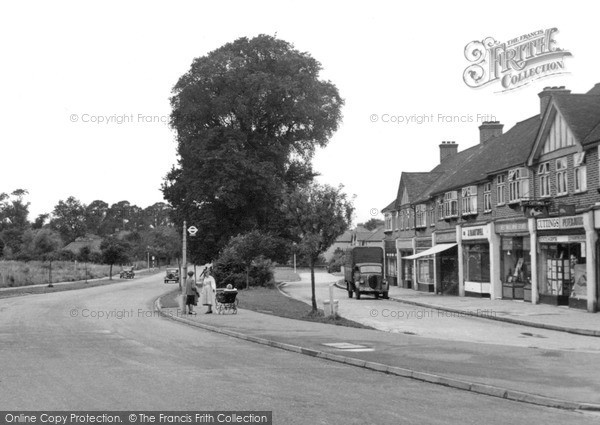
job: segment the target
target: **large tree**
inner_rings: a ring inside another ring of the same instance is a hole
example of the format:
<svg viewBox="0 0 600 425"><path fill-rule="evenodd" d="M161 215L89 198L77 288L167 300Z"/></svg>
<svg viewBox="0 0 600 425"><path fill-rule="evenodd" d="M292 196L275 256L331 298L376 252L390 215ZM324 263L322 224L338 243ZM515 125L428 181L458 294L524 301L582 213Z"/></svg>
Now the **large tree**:
<svg viewBox="0 0 600 425"><path fill-rule="evenodd" d="M0 193L0 239L4 252L9 256L18 254L21 249L23 241L23 233L31 226L28 220L29 208L29 202L24 201L24 197L29 193L23 189L18 189L13 191L10 195L6 193ZM0 251L0 257L4 254Z"/></svg>
<svg viewBox="0 0 600 425"><path fill-rule="evenodd" d="M352 216L354 209L352 201L342 190L342 186L335 188L328 185L321 185L314 183L287 194L281 211L289 218L296 239L299 252L308 259L311 272L312 310L317 311L315 288L314 267L320 255L326 251L335 241L341 235L350 227Z"/></svg>
<svg viewBox="0 0 600 425"><path fill-rule="evenodd" d="M183 75L173 89L171 125L177 132L179 163L167 174L163 187L164 196L175 208L175 219L179 224L185 219L200 229L196 242L190 245L191 255L199 261L207 261L213 258L232 236L254 229L282 234L287 227L281 215L276 213L285 191L307 183L314 177L311 161L316 147L324 147L340 123L343 101L332 82L319 80L320 63L306 53L300 52L287 42L263 34L251 39L241 38L193 61L191 69Z"/></svg>
<svg viewBox="0 0 600 425"><path fill-rule="evenodd" d="M50 225L51 228L59 232L64 242L68 244L73 241L78 237L85 235L86 231L86 226L85 207L79 200L72 196L70 196L65 201L61 200L58 203L54 208Z"/></svg>

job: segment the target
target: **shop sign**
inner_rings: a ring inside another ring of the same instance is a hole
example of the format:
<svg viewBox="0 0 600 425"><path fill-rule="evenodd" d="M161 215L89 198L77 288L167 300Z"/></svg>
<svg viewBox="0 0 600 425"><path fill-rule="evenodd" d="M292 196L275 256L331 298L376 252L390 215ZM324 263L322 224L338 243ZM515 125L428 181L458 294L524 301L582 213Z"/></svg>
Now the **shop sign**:
<svg viewBox="0 0 600 425"><path fill-rule="evenodd" d="M431 248L432 246L432 240L430 239L417 239L416 242L416 247L419 248Z"/></svg>
<svg viewBox="0 0 600 425"><path fill-rule="evenodd" d="M540 243L569 243L573 242L578 243L586 241L586 235L559 235L557 236L540 236L538 239Z"/></svg>
<svg viewBox="0 0 600 425"><path fill-rule="evenodd" d="M500 223L496 224L496 233L507 233L528 232L528 224L526 220L522 222Z"/></svg>
<svg viewBox="0 0 600 425"><path fill-rule="evenodd" d="M396 240L396 249L408 249L413 250L412 239L405 240L397 239Z"/></svg>
<svg viewBox="0 0 600 425"><path fill-rule="evenodd" d="M487 225L483 225L485 226L481 226L467 227L462 229L462 239L468 240L473 239L488 239L489 233L489 229Z"/></svg>
<svg viewBox="0 0 600 425"><path fill-rule="evenodd" d="M437 231L435 235L436 243L449 242L456 242L456 232L444 233L437 233Z"/></svg>
<svg viewBox="0 0 600 425"><path fill-rule="evenodd" d="M551 218L537 219L537 229L540 230L563 229L576 228L582 228L584 225L583 220L583 216L578 216L557 217Z"/></svg>

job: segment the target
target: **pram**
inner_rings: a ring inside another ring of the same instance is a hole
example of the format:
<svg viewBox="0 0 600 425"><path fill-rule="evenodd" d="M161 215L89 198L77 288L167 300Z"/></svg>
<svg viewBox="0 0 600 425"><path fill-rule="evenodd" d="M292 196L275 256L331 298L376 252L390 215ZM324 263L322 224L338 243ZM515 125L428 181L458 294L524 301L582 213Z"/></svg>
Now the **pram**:
<svg viewBox="0 0 600 425"><path fill-rule="evenodd" d="M218 289L216 293L216 308L218 314L223 314L226 312L230 312L233 314L237 314L237 307L238 303L237 296L238 290L228 290Z"/></svg>

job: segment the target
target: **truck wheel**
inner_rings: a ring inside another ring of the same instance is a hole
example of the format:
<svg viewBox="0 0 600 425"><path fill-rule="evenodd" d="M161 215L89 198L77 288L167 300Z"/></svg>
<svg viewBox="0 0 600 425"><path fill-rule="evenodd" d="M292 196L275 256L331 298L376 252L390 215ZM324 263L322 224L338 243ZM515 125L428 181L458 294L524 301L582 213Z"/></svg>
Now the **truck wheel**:
<svg viewBox="0 0 600 425"><path fill-rule="evenodd" d="M379 292L375 292L374 294L374 298L377 299L379 298Z"/></svg>
<svg viewBox="0 0 600 425"><path fill-rule="evenodd" d="M389 299L389 296L387 291L385 292L383 292L383 298L385 299Z"/></svg>

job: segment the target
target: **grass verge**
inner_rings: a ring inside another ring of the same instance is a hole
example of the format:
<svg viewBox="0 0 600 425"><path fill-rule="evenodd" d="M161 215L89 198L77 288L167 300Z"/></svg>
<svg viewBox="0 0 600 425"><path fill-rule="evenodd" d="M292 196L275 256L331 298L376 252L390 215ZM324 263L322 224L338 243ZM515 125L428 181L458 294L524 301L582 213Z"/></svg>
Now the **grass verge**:
<svg viewBox="0 0 600 425"><path fill-rule="evenodd" d="M370 329L375 329L339 316L334 317L325 317L323 311L319 309L317 313L313 313L311 307L305 303L284 295L274 286L267 287L252 287L248 289L240 290L238 294L239 308L286 318L314 322L357 328ZM179 307L177 298L179 291L173 291L161 298L161 305L165 308L175 308Z"/></svg>
<svg viewBox="0 0 600 425"><path fill-rule="evenodd" d="M55 285L53 287L43 286L22 286L0 291L0 299L18 296L59 292L72 290L76 290L126 282L130 282L132 279L120 279L116 273L116 277L114 274L112 281L107 277L103 279L99 280L84 282L86 281L79 281L65 284ZM141 272L136 272L136 278L139 276L157 273L156 271L145 271ZM165 271L158 271L158 273L162 273Z"/></svg>

